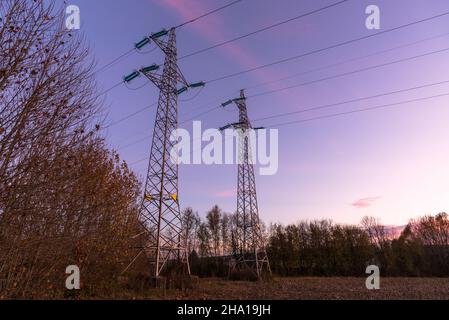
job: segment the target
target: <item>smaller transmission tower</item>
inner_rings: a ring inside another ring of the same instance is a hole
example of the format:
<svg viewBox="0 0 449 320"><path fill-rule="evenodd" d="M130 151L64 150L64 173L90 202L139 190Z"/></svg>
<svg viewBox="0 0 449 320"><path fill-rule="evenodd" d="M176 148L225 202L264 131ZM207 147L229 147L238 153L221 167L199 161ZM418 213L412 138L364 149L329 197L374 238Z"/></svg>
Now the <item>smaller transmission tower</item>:
<svg viewBox="0 0 449 320"><path fill-rule="evenodd" d="M259 218L253 162L251 156L251 131L262 128L252 128L248 117L244 90L241 90L239 98L228 101L221 105L224 107L234 102L237 107L239 112L239 122L230 124L220 129L233 128L238 131L239 136L238 141L238 155L239 153L238 172L237 207L237 216L235 238L237 252L234 252L235 260L231 270L251 270L259 279L265 271L271 273L270 265L266 251Z"/></svg>

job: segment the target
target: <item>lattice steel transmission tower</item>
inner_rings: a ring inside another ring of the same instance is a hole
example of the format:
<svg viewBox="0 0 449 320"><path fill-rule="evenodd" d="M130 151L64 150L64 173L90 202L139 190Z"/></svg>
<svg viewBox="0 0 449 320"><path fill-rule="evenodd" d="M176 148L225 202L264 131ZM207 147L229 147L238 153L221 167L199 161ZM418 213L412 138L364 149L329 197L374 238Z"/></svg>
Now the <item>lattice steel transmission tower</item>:
<svg viewBox="0 0 449 320"><path fill-rule="evenodd" d="M238 131L238 155L239 153L238 172L237 207L237 221L236 236L237 252L234 252L235 260L232 269L236 270L248 269L255 273L259 279L264 271L271 273L271 269L265 247L259 218L254 170L254 167L251 155L251 131L262 128L255 128L253 129L248 118L246 103L246 98L243 90L241 90L240 97L226 102L223 106L235 103L239 111L239 122L227 125L222 130L232 127Z"/></svg>
<svg viewBox="0 0 449 320"><path fill-rule="evenodd" d="M172 27L169 31L163 30L156 33L136 44L136 49L152 41L164 52L165 58L162 75L158 73L159 65L152 65L134 72L125 78L126 83L143 74L155 84L160 91L153 132L151 149L142 206L140 216L149 237L149 242L144 245L144 251L153 259L150 263L154 263L154 276L158 278L170 262L181 261L183 265L183 272L190 275L190 268L188 260L188 254L182 230L182 217L180 209L178 191L178 163L169 156L177 141L171 141L170 136L178 127L178 95L186 91L190 88L204 86L203 82L192 84L188 84L177 65L176 29ZM182 85L178 90L178 84Z"/></svg>

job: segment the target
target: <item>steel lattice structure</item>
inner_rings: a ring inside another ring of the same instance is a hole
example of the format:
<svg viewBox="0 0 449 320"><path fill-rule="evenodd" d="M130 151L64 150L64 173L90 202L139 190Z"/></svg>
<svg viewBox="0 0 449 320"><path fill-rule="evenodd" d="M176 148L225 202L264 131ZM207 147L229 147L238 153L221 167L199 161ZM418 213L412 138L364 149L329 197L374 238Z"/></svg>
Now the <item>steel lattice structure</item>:
<svg viewBox="0 0 449 320"><path fill-rule="evenodd" d="M168 261L179 260L184 263L186 272L190 275L190 269L188 259L188 253L182 235L182 219L179 202L178 189L178 164L170 159L170 153L176 142L169 139L171 134L178 128L178 91L177 86L180 82L186 89L188 85L177 64L177 54L175 29L168 30L168 37L154 37L153 40L165 54L165 59L163 72L161 76L150 68L141 69L142 73L158 87L160 91L155 121L148 169L142 206L140 216L149 235L149 244L145 245L146 253L151 257L155 257L152 261L155 265L154 277L159 277Z"/></svg>
<svg viewBox="0 0 449 320"><path fill-rule="evenodd" d="M251 131L254 132L248 118L246 103L246 97L242 89L239 98L232 100L236 105L239 111L239 122L229 125L238 131L239 135L238 151L239 155L238 170L237 211L237 223L236 234L237 252L234 253L236 257L233 268L238 270L245 269L251 269L259 278L265 270L271 274L270 264L267 256L259 218L254 170L254 167L251 155Z"/></svg>

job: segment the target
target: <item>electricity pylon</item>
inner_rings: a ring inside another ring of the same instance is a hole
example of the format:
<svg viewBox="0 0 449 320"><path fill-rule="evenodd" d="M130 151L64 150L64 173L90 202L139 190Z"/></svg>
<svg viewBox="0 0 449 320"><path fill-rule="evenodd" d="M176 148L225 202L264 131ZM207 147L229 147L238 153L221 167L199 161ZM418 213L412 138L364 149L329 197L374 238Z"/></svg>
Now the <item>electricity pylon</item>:
<svg viewBox="0 0 449 320"><path fill-rule="evenodd" d="M237 209L236 237L237 252L234 252L235 258L233 269L237 270L250 269L259 279L264 271L271 273L271 269L265 247L259 218L254 170L251 148L251 131L262 128L252 128L248 117L244 90L241 90L240 97L226 102L221 105L225 106L234 102L239 110L239 122L227 125L222 130L232 127L238 131L238 155L239 153L238 172Z"/></svg>
<svg viewBox="0 0 449 320"><path fill-rule="evenodd" d="M143 73L160 91L153 132L151 149L143 199L140 215L140 219L144 226L149 237L149 241L144 246L144 251L152 258L151 262L154 263L154 274L156 278L160 277L168 263L172 261L182 262L184 272L190 275L190 270L186 241L183 237L182 226L182 215L180 209L178 191L178 166L176 159L172 159L170 155L177 142L169 139L178 127L178 95L186 91L190 88L204 86L203 82L188 85L177 64L176 29L172 27L169 31L163 30L156 33L136 44L137 49L153 40L165 55L163 73L158 75L159 65L152 65L141 69L125 77L124 81L129 82ZM178 90L178 82L183 86Z"/></svg>

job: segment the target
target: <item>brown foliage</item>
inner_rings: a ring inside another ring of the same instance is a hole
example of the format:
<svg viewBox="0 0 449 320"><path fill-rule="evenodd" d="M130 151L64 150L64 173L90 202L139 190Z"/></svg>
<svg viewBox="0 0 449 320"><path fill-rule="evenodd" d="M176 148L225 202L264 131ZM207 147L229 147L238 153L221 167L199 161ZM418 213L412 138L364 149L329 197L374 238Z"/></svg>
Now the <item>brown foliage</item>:
<svg viewBox="0 0 449 320"><path fill-rule="evenodd" d="M134 175L115 153L109 152L97 134L99 127L94 121L98 114L100 105L96 95L92 65L88 61L88 51L80 39L63 28L63 12L56 8L52 0L48 6L41 1L6 0L0 3L0 141L0 278L2 282L0 297L62 297L65 290L66 266L74 264L80 268L83 294L103 293L115 285L116 279L135 254L133 236L141 232L137 217L139 183Z"/></svg>
<svg viewBox="0 0 449 320"><path fill-rule="evenodd" d="M137 220L137 200L139 190L137 180L124 163L120 163L118 157L111 155L97 138L77 148L68 150L51 159L41 159L34 173L30 173L30 185L25 182L22 187L13 186L7 192L21 200L10 206L4 206L0 221L1 241L0 274L8 280L8 294L30 297L35 296L57 295L64 291L65 277L65 268L69 265L76 265L81 268L82 282L91 290L104 290L111 281L115 281L135 253L130 247L132 237L139 232Z"/></svg>

